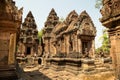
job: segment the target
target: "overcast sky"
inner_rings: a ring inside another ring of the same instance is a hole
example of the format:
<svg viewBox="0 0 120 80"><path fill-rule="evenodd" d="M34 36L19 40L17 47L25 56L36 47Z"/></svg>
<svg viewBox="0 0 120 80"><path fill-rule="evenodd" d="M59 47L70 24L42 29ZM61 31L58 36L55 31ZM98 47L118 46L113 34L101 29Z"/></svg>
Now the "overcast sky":
<svg viewBox="0 0 120 80"><path fill-rule="evenodd" d="M66 17L72 10L76 10L76 12L80 15L81 12L85 10L87 11L87 12L90 16L97 30L97 35L95 40L96 48L100 46L101 45L101 41L99 41L99 37L102 35L102 31L104 27L103 27L99 21L99 19L101 16L101 15L98 9L95 8L95 4L96 0L13 0L16 2L16 6L18 6L18 8L24 7L23 16L23 22L24 20L24 19L30 10L31 11L32 11L34 17L39 31L40 30L44 27L44 22L45 22L48 15L52 8L54 8L58 16L61 18L61 17L66 18Z"/></svg>

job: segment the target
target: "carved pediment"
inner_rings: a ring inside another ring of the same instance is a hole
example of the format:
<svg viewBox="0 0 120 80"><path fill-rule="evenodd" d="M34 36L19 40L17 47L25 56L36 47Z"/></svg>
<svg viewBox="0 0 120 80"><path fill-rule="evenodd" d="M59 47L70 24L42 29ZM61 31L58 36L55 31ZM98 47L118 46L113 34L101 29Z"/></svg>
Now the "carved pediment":
<svg viewBox="0 0 120 80"><path fill-rule="evenodd" d="M96 28L95 28L93 23L89 15L88 15L86 11L84 11L80 14L79 18L78 22L79 20L78 24L79 22L79 28L78 26L79 30L79 33L78 34L82 35L86 35L95 36L96 34Z"/></svg>
<svg viewBox="0 0 120 80"><path fill-rule="evenodd" d="M74 10L70 12L67 17L65 21L65 22L68 26L71 22L76 20L77 18L78 20L78 15L75 10Z"/></svg>
<svg viewBox="0 0 120 80"><path fill-rule="evenodd" d="M80 26L79 30L81 35L86 35L95 36L96 35L96 31L95 27L93 27L91 23L86 23L88 22L84 23Z"/></svg>
<svg viewBox="0 0 120 80"><path fill-rule="evenodd" d="M103 0L103 6L101 10L100 11L102 15L102 16L101 20L100 18L101 22L108 20L110 18L112 18L118 16L120 13L120 0Z"/></svg>

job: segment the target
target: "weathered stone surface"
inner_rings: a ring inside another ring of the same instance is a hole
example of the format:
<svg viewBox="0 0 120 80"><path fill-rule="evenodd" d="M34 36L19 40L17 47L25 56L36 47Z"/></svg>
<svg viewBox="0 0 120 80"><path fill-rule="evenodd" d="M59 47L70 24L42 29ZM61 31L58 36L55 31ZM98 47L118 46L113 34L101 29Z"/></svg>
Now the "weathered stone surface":
<svg viewBox="0 0 120 80"><path fill-rule="evenodd" d="M119 79L120 79L120 69L119 71L120 67L120 64L119 59L120 61L120 57L119 55L120 51L119 47L120 49L120 43L119 45L120 41L119 36L120 26L119 21L120 23L120 0L103 0L103 6L101 10L102 18L100 20L105 27L109 28L108 33L109 33L110 45L110 52L112 59L113 65L115 70L116 78Z"/></svg>
<svg viewBox="0 0 120 80"><path fill-rule="evenodd" d="M44 30L43 34L44 32L43 37L44 51L45 52L43 52L45 57L50 57L50 55L53 56L57 53L55 46L53 43L54 37L54 35L52 31L58 23L59 21L58 22L59 18L56 13L54 9L53 8L50 12L48 17L47 18L47 22L46 20Z"/></svg>
<svg viewBox="0 0 120 80"><path fill-rule="evenodd" d="M22 17L22 9L23 9L22 7L19 11L18 9L15 5L15 2L12 0L0 0L0 6L1 4L0 9L0 79L3 80L12 80L17 78L15 66L15 61L16 45L17 42L16 41L17 37L16 36L18 35L20 26L21 25Z"/></svg>
<svg viewBox="0 0 120 80"><path fill-rule="evenodd" d="M43 41L45 45L44 48L44 55L46 56L47 64L55 69L65 70L64 69L66 68L67 70L78 74L82 67L79 65L82 65L81 60L79 61L80 58L86 58L86 57L90 58L94 57L95 50L95 46L94 39L96 35L96 28L95 28L93 23L91 19L87 13L88 12L84 11L79 15L77 14L75 10L71 11L68 15L67 17L63 22L57 21L58 19L56 12L52 9L45 24L43 37ZM53 16L52 18L50 17Z"/></svg>
<svg viewBox="0 0 120 80"><path fill-rule="evenodd" d="M24 23L23 21L22 27L20 31L20 35L19 40L18 49L17 54L18 52L17 56L21 56L22 57L23 56L24 57L28 55L35 56L39 56L37 55L41 53L39 53L38 52L38 48L40 51L39 52L41 51L42 53L42 50L40 50L39 39L38 38L38 33L37 26L35 22L34 18L31 11L27 14L27 18L26 16ZM39 45L39 48L38 47Z"/></svg>

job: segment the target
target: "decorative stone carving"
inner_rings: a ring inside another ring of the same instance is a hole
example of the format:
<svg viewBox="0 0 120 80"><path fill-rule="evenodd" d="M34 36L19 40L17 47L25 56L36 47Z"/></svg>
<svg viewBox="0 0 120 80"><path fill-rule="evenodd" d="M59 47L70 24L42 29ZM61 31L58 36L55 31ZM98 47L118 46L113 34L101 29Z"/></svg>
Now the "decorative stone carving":
<svg viewBox="0 0 120 80"><path fill-rule="evenodd" d="M109 27L108 34L109 32L110 46L110 54L112 58L113 68L114 66L115 71L116 79L120 79L120 69L119 71L120 67L120 63L119 60L120 60L119 56L120 50L119 51L120 45L119 47L120 43L119 45L120 40L119 37L120 23L119 25L120 19L120 0L103 0L103 6L101 10L102 14L102 18L99 20L102 22L103 26L107 27L108 29Z"/></svg>
<svg viewBox="0 0 120 80"><path fill-rule="evenodd" d="M67 17L65 21L65 22L68 26L70 23L78 18L78 15L75 10L74 10L70 12Z"/></svg>
<svg viewBox="0 0 120 80"><path fill-rule="evenodd" d="M101 10L100 11L102 15L102 18L100 19L103 23L104 20L107 20L116 16L120 14L120 10L117 8L120 8L119 4L120 6L120 1L118 0L103 0L103 6Z"/></svg>
<svg viewBox="0 0 120 80"><path fill-rule="evenodd" d="M43 34L44 32L43 39L43 44L45 44L44 51L44 55L47 56L51 57L55 55L56 53L57 52L53 42L54 38L54 36L53 32L52 32L55 27L58 23L59 22L59 18L56 13L54 9L52 9L49 14L47 18L47 22L46 20L45 25L43 32L44 30Z"/></svg>
<svg viewBox="0 0 120 80"><path fill-rule="evenodd" d="M79 73L80 70L83 70L81 66L84 63L81 63L81 58L87 59L86 58L86 57L90 57L89 60L93 58L95 50L94 41L94 39L96 35L96 28L95 28L91 19L88 14L84 11L78 16L74 9L72 12L70 12L66 19L62 22L59 22L55 25L53 25L51 21L55 22L54 21L53 17L51 19L50 15L52 15L51 11L48 17L47 21L45 23L44 31L45 31L43 35L43 41L45 45L44 48L45 49L44 54L46 56L45 60L46 59L47 64L53 66L51 65L56 66L57 70L62 68L62 69L66 68L64 69L69 68L66 70L74 69L70 71ZM87 47L87 51L85 53L84 51ZM94 65L94 60L93 63L92 65ZM90 63L86 63L84 64L88 64ZM54 13L55 14L54 16L56 16L56 14ZM47 56L50 55L49 57ZM55 52L55 56L54 54Z"/></svg>
<svg viewBox="0 0 120 80"><path fill-rule="evenodd" d="M58 23L59 17L57 17L57 15L54 9L52 9L51 12L50 12L46 22L45 23L45 27L50 27L54 26Z"/></svg>
<svg viewBox="0 0 120 80"><path fill-rule="evenodd" d="M87 13L85 12L87 11L83 11L80 15L79 18L78 22L79 21L78 27L79 25L80 27L79 26L80 34L84 35L95 36L96 34L96 28L95 28L91 19Z"/></svg>
<svg viewBox="0 0 120 80"><path fill-rule="evenodd" d="M3 47L1 48L0 49L0 72L1 76L0 74L0 79L5 80L9 80L7 79L12 80L17 79L16 69L15 62L15 58L16 48L17 40L15 40L19 37L15 37L18 35L20 27L22 20L22 10L20 10L20 13L17 7L15 6L15 2L12 0L0 0L0 44L4 44L2 45L0 45L0 47ZM20 18L17 17L19 16ZM8 74L10 75L7 75Z"/></svg>
<svg viewBox="0 0 120 80"><path fill-rule="evenodd" d="M104 1L104 6L100 11L103 17L106 18L110 17L112 12L111 11L111 7L112 3L109 1L105 2Z"/></svg>
<svg viewBox="0 0 120 80"><path fill-rule="evenodd" d="M38 50L36 49L38 49L39 41L37 35L38 37L38 32L36 28L37 28L34 18L31 11L30 11L25 19L24 24L23 22L20 34L20 38L18 47L19 51L18 49L18 55L21 50L21 53L25 55L29 55L33 56L37 54L38 54Z"/></svg>

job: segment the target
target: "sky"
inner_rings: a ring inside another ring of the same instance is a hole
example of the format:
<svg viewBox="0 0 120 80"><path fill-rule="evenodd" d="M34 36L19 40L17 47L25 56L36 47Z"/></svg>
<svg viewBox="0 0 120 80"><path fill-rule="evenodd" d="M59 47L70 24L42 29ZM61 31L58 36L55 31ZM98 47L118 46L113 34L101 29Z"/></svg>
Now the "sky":
<svg viewBox="0 0 120 80"><path fill-rule="evenodd" d="M19 8L23 7L24 8L23 11L23 22L24 20L24 19L30 10L31 12L32 10L32 13L34 17L39 31L44 27L44 24L46 20L48 15L52 8L54 8L58 16L61 18L63 17L65 19L69 13L73 10L74 10L80 15L81 12L85 10L86 10L87 14L88 13L92 20L96 28L97 32L97 34L95 40L95 44L96 48L100 47L101 45L101 40L100 42L99 38L102 34L102 32L104 28L101 23L100 24L99 18L101 18L101 15L99 9L97 9L95 8L95 4L96 0L13 0L16 2L16 6Z"/></svg>

